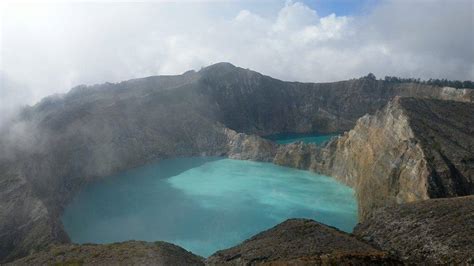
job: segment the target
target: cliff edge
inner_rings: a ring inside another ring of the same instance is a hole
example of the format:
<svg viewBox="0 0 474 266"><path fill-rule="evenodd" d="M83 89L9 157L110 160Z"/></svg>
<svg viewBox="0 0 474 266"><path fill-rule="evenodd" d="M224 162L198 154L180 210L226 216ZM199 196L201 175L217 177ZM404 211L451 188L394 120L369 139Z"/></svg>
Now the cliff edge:
<svg viewBox="0 0 474 266"><path fill-rule="evenodd" d="M366 115L359 119L353 129L328 143L325 147L321 148L311 144L297 143L280 147L276 152L273 162L277 164L310 170L328 175L354 188L357 197L359 210L359 219L363 221L373 210L382 207L434 198L453 197L474 194L474 104L460 102L431 99L403 98L397 97L373 115Z"/></svg>

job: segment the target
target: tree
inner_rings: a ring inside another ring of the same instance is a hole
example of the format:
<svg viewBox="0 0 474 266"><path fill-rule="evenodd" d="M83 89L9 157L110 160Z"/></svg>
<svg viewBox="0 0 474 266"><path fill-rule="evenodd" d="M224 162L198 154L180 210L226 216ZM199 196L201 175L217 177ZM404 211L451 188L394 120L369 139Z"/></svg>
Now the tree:
<svg viewBox="0 0 474 266"><path fill-rule="evenodd" d="M376 76L372 73L369 73L367 76L368 79L372 80L376 80Z"/></svg>

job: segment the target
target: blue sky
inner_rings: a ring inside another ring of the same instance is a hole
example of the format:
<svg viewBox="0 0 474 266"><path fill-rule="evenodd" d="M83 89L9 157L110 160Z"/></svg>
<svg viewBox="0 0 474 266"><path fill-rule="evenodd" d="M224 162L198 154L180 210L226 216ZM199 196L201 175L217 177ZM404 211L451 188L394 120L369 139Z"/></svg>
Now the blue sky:
<svg viewBox="0 0 474 266"><path fill-rule="evenodd" d="M313 9L317 10L318 14L321 16L326 16L334 13L339 16L355 16L364 15L371 11L375 6L379 4L382 0L306 0L301 1Z"/></svg>
<svg viewBox="0 0 474 266"><path fill-rule="evenodd" d="M287 3L301 2L310 8L317 11L318 15L323 17L334 13L338 16L366 16L375 8L385 0L301 0L299 1L295 0L261 0L257 1L232 1L224 3L214 4L216 6L222 5L219 8L219 15L223 17L230 15L234 12L236 7L244 8L267 17L275 16L282 7Z"/></svg>

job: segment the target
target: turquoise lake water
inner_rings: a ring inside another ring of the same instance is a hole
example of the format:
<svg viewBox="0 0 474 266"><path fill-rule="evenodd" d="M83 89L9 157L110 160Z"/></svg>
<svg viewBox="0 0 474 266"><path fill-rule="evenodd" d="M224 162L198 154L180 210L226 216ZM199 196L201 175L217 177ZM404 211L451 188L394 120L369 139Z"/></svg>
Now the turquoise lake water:
<svg viewBox="0 0 474 266"><path fill-rule="evenodd" d="M272 164L212 157L196 157L165 160L118 174L88 185L80 192L65 210L62 219L65 228L74 243L109 243L128 240L165 241L174 243L202 256L208 256L218 250L230 247L261 231L269 228L289 218L301 217L314 219L346 231L350 233L357 222L357 208L352 189L341 184L328 177L304 171L278 166Z"/></svg>
<svg viewBox="0 0 474 266"><path fill-rule="evenodd" d="M328 141L333 137L337 136L338 134L321 135L309 134L286 133L285 133L281 133L283 134L278 134L266 136L264 137L268 139L272 140L279 144L286 144L293 143L299 141L301 141L305 143L313 143L319 145L320 145Z"/></svg>

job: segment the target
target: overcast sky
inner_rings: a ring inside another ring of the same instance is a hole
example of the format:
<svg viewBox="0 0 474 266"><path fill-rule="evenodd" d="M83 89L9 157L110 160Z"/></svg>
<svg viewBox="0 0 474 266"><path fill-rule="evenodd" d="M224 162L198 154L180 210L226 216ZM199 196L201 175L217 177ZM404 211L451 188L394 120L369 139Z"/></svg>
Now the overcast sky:
<svg viewBox="0 0 474 266"><path fill-rule="evenodd" d="M310 81L318 82L348 79L372 72L377 76L393 75L405 77L467 79L474 80L474 1L468 0L353 1L335 0L317 1L206 1L127 3L110 1L90 2L21 3L17 2L0 2L0 112L18 104L31 104L52 93L65 92L75 85L111 82L152 75L177 74L221 61L225 61L285 80Z"/></svg>

